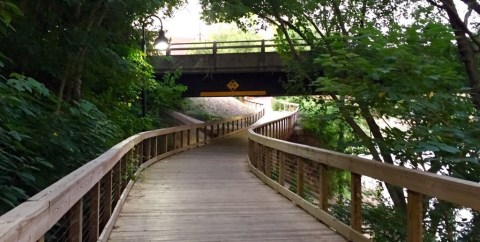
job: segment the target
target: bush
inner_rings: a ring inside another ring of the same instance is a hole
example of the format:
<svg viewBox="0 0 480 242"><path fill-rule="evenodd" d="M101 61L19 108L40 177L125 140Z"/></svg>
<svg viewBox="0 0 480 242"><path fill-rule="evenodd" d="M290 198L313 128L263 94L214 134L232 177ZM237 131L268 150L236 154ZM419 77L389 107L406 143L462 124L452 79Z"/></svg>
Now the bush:
<svg viewBox="0 0 480 242"><path fill-rule="evenodd" d="M2 192L0 199L0 214L4 213L29 197L95 157L118 140L116 126L106 119L105 115L96 109L94 105L86 101L64 106L63 112L55 113L55 98L44 85L32 79L14 74L11 79L0 81L0 188Z"/></svg>

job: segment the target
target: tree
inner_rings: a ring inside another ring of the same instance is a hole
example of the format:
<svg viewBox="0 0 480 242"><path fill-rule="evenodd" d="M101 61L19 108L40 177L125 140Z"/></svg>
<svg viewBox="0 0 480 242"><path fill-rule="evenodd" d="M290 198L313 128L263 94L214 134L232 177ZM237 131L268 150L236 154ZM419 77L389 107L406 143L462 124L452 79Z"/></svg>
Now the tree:
<svg viewBox="0 0 480 242"><path fill-rule="evenodd" d="M170 74L162 81L156 81L153 77L153 69L146 61L140 47L140 32L137 25L140 19L160 10L167 15L183 0L134 0L130 1L78 0L39 1L13 0L0 2L0 99L0 189L2 193L0 200L0 214L6 211L98 155L122 139L142 130L162 126L155 122L155 113L152 109L146 118L139 118L139 94L142 87L156 94L156 98L151 100L154 108L172 108L180 98L183 87L176 85L174 81L178 74Z"/></svg>
<svg viewBox="0 0 480 242"><path fill-rule="evenodd" d="M478 125L480 115L469 100L468 84L452 45L455 35L440 21L425 14L428 9L421 3L412 5L403 1L338 0L286 1L269 0L259 1L231 1L203 0L205 18L212 21L236 21L241 27L250 24L248 16L255 15L264 21L277 25L279 42L286 44L281 49L298 64L293 66L292 81L302 82L307 78L317 90L326 94L317 98L317 105L330 105L331 119L346 125L348 129L339 132L352 132L357 140L343 147L337 146L342 151L363 150L376 161L477 181L480 174L478 140L480 136ZM402 190L385 184L395 208L405 210L406 200ZM300 56L295 48L294 38L301 38L312 47L310 59ZM430 223L430 229L434 236L437 231L443 237L446 232L439 229L439 223ZM452 214L453 210L443 211L439 207L430 209L425 216L442 212ZM401 25L401 18L414 19L413 23ZM442 216L443 221L449 221L452 216ZM392 126L392 122L397 122L404 127ZM432 201L437 204L443 204L439 201ZM356 146L360 149L351 149Z"/></svg>

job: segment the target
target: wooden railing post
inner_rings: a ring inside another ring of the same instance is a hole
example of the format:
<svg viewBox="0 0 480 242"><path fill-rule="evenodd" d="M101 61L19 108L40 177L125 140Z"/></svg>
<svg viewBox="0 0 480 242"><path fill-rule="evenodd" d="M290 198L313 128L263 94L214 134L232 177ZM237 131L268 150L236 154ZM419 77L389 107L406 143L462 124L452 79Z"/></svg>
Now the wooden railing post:
<svg viewBox="0 0 480 242"><path fill-rule="evenodd" d="M207 144L208 141L206 140L208 139L207 128L206 126L203 127L204 139L204 144Z"/></svg>
<svg viewBox="0 0 480 242"><path fill-rule="evenodd" d="M297 195L300 195L298 196L303 197L304 193L304 163L302 158L297 158L297 168L296 172L297 180Z"/></svg>
<svg viewBox="0 0 480 242"><path fill-rule="evenodd" d="M361 181L361 175L353 173L351 173L351 227L356 230L360 232L362 231L362 208L361 206L362 202Z"/></svg>
<svg viewBox="0 0 480 242"><path fill-rule="evenodd" d="M129 164L128 160L130 157L127 152L127 155L123 157L119 164L118 170L116 171L112 169L112 179L114 177L113 172L116 172L116 176L118 184L117 186L111 188L114 190L115 197L114 195L113 200L116 202L114 203L118 202L121 193L125 188L128 182L129 182L127 173L129 168L128 169Z"/></svg>
<svg viewBox="0 0 480 242"><path fill-rule="evenodd" d="M142 142L143 143L142 145L143 149L141 150L143 150L142 155L142 164L149 160L150 148L150 141L151 140L147 139Z"/></svg>
<svg viewBox="0 0 480 242"><path fill-rule="evenodd" d="M319 208L324 211L327 211L329 206L328 202L329 192L329 182L327 166L322 164L318 164L319 174L319 178L318 193L320 197L319 200Z"/></svg>
<svg viewBox="0 0 480 242"><path fill-rule="evenodd" d="M279 155L279 184L283 186L285 185L285 156L283 152L280 152Z"/></svg>
<svg viewBox="0 0 480 242"><path fill-rule="evenodd" d="M178 139L177 138L177 132L173 132L172 135L173 142L172 140L173 146L173 150L176 150L177 146Z"/></svg>
<svg viewBox="0 0 480 242"><path fill-rule="evenodd" d="M178 147L183 148L184 146L184 132L182 129L180 132L180 146Z"/></svg>
<svg viewBox="0 0 480 242"><path fill-rule="evenodd" d="M407 228L408 233L407 238L408 236L408 242L419 242L423 241L423 195L414 191L408 190L408 195L407 218L408 230Z"/></svg>
<svg viewBox="0 0 480 242"><path fill-rule="evenodd" d="M121 169L120 164L122 163L118 162L116 166L115 167L117 168L112 171L115 172L115 177L117 178L115 182L115 187L113 188L114 192L113 200L115 201L115 205L117 203L120 198L120 194L122 191L122 172L119 170Z"/></svg>
<svg viewBox="0 0 480 242"><path fill-rule="evenodd" d="M166 134L162 135L164 143L163 141L163 147L164 153L168 152L168 136L169 135Z"/></svg>
<svg viewBox="0 0 480 242"><path fill-rule="evenodd" d="M83 216L83 201L81 198L69 211L69 223L70 223L68 231L68 235L69 241L74 242L81 242L82 240Z"/></svg>
<svg viewBox="0 0 480 242"><path fill-rule="evenodd" d="M152 146L151 150L152 152L151 156L152 158L158 156L158 146L157 141L158 143L157 137L153 137L152 140L154 142L151 142L151 146Z"/></svg>
<svg viewBox="0 0 480 242"><path fill-rule="evenodd" d="M104 192L105 192L103 204L103 210L104 208L102 222L100 226L101 228L105 227L106 223L107 223L111 216L112 210L112 173L113 169L105 175L103 179L104 179ZM116 170L120 171L120 167L119 164L115 166L118 168Z"/></svg>
<svg viewBox="0 0 480 242"><path fill-rule="evenodd" d="M200 141L200 137L199 139L200 133L200 128L196 128L196 145L199 146L200 144L199 145Z"/></svg>
<svg viewBox="0 0 480 242"><path fill-rule="evenodd" d="M265 175L269 178L271 178L271 163L270 155L273 154L273 149L270 148L266 146L264 148L264 161Z"/></svg>
<svg viewBox="0 0 480 242"><path fill-rule="evenodd" d="M88 228L90 233L89 234L90 236L87 241L91 242L95 242L99 236L99 225L100 211L99 213L100 207L100 185L98 182L97 184L93 186L89 193L90 203L91 207L89 208L91 209L88 221Z"/></svg>

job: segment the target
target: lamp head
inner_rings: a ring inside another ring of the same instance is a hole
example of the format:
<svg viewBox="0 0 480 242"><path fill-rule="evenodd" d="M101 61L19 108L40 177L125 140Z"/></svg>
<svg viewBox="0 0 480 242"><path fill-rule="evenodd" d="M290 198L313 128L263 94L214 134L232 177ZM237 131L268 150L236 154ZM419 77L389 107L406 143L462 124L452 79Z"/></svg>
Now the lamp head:
<svg viewBox="0 0 480 242"><path fill-rule="evenodd" d="M165 35L165 31L162 29L160 29L158 37L155 39L154 44L154 48L158 50L165 50L169 48L169 45L168 40Z"/></svg>

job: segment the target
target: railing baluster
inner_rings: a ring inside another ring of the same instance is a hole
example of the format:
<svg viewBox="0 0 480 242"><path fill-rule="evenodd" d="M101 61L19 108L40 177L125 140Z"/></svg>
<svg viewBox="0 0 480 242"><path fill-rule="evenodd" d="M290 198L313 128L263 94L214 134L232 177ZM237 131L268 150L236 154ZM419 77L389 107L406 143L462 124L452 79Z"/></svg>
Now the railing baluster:
<svg viewBox="0 0 480 242"><path fill-rule="evenodd" d="M423 195L414 191L408 190L408 205L407 209L408 227L407 232L408 230L408 242L419 242L423 241Z"/></svg>
<svg viewBox="0 0 480 242"><path fill-rule="evenodd" d="M362 208L361 206L362 202L361 181L361 175L353 173L351 173L351 227L356 230L360 232L362 231Z"/></svg>

